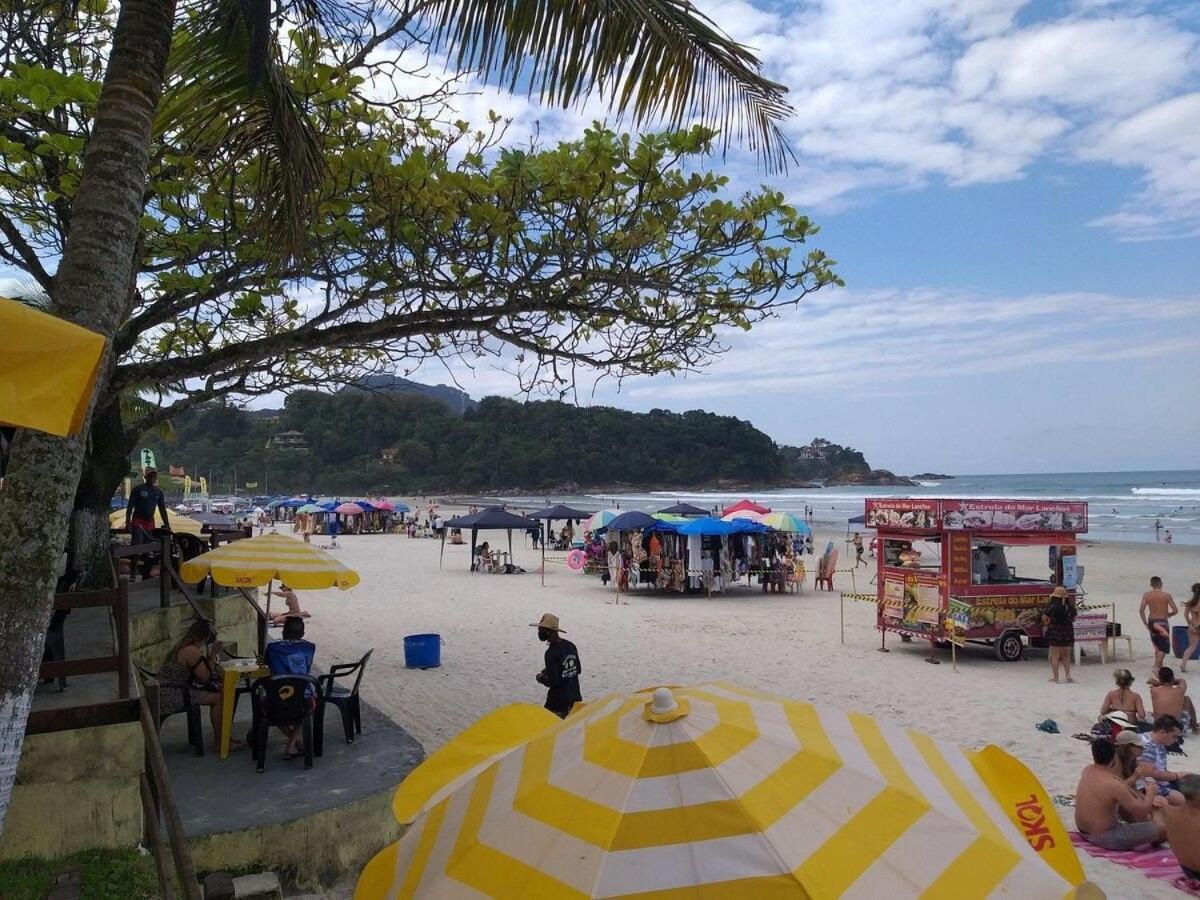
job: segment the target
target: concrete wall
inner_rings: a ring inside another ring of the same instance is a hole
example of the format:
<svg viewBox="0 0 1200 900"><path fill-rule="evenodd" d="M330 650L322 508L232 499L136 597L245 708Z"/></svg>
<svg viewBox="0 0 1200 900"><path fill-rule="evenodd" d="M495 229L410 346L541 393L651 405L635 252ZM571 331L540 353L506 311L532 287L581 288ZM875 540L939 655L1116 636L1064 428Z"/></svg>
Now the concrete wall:
<svg viewBox="0 0 1200 900"><path fill-rule="evenodd" d="M193 619L192 609L187 603L178 603L165 609L157 608L131 615L131 656L137 663L157 671L171 647L182 635ZM220 638L227 646L235 643L238 655L253 655L257 646L256 612L239 593L215 598L199 598L198 604L215 623Z"/></svg>
<svg viewBox="0 0 1200 900"><path fill-rule="evenodd" d="M12 798L0 846L0 860L30 856L56 858L89 848L131 847L141 840L143 832L139 782L145 752L140 723L133 722L25 737Z"/></svg>
<svg viewBox="0 0 1200 900"><path fill-rule="evenodd" d="M397 823L392 810L393 787L344 806L325 810L283 823L191 838L190 843L197 872L269 869L278 872L299 887L314 890L346 878L347 873L358 873L374 855L401 836L405 829Z"/></svg>

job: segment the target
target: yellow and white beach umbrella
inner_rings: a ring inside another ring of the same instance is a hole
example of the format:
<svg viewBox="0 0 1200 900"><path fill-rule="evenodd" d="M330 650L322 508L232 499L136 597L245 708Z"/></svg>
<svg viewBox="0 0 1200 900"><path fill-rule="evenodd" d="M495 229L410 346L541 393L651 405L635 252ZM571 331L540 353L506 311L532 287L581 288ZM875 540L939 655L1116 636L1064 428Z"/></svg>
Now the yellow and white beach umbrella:
<svg viewBox="0 0 1200 900"><path fill-rule="evenodd" d="M203 524L183 514L171 512L169 516L169 522L172 531L197 536L201 536ZM126 522L126 509L118 509L110 512L110 527L116 529L124 529ZM160 512L155 508L154 521L156 527L162 527L162 518Z"/></svg>
<svg viewBox="0 0 1200 900"><path fill-rule="evenodd" d="M209 574L218 585L237 587L260 587L278 579L295 589L324 589L334 587L345 590L360 583L358 574L327 553L303 541L277 534L264 535L231 542L184 562L180 568L180 576L186 583L197 583Z"/></svg>
<svg viewBox="0 0 1200 900"><path fill-rule="evenodd" d="M995 746L970 752L860 714L833 712L724 683L597 699L563 721L523 705L499 710L432 755L398 789L394 804L399 820L412 823L403 838L374 857L360 876L355 900L389 897L491 897L524 898L621 897L691 898L974 897L1052 898L1104 896L1086 881L1078 859L1039 782L1021 763Z"/></svg>

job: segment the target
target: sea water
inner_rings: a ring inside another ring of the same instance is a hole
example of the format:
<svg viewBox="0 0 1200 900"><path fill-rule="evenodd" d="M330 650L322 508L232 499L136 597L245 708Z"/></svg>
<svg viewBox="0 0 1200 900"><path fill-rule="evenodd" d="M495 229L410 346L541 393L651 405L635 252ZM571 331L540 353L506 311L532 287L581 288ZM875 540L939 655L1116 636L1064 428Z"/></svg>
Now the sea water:
<svg viewBox="0 0 1200 900"><path fill-rule="evenodd" d="M1175 544L1200 545L1200 470L1185 470L1001 475L962 475L943 481L923 481L919 487L862 487L790 488L742 492L722 492L671 490L554 497L554 501L587 508L615 507L653 511L682 501L707 509L747 497L775 510L801 514L805 506L811 506L816 524L846 528L848 518L863 515L865 497L995 498L1016 499L1065 499L1086 501L1089 505L1089 538L1101 540L1146 541L1164 540L1168 528ZM539 506L545 497L504 498L515 505L529 502Z"/></svg>

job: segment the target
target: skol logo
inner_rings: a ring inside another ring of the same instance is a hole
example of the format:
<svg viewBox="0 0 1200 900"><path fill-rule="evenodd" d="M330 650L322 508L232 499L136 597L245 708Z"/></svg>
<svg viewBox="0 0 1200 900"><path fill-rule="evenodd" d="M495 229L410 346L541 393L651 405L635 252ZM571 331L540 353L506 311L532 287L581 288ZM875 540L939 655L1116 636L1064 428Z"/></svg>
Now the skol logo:
<svg viewBox="0 0 1200 900"><path fill-rule="evenodd" d="M1036 794L1031 794L1030 798L1016 804L1015 809L1025 837L1027 841L1034 850L1039 852L1055 847L1055 841L1046 823L1046 815Z"/></svg>

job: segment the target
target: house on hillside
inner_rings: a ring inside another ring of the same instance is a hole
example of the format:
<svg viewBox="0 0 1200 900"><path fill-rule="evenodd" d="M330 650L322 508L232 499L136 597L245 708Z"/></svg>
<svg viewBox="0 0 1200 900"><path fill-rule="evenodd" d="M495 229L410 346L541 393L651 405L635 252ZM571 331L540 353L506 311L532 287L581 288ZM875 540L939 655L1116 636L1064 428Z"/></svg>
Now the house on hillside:
<svg viewBox="0 0 1200 900"><path fill-rule="evenodd" d="M269 450L296 451L308 452L310 448L303 432L297 431L284 431L275 434L267 441L265 448Z"/></svg>
<svg viewBox="0 0 1200 900"><path fill-rule="evenodd" d="M399 450L395 447L388 447L390 448L385 448L380 451L380 460L384 463L394 463Z"/></svg>

